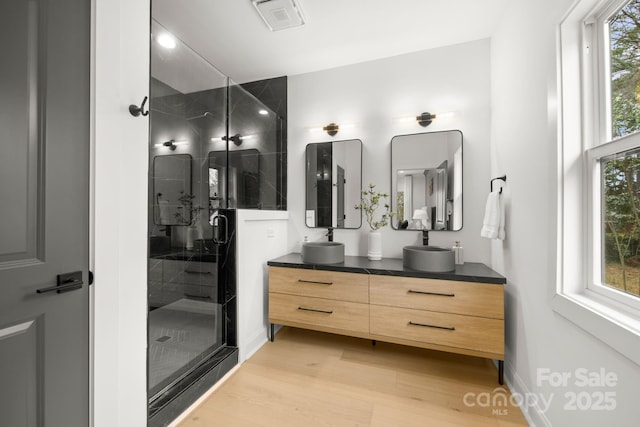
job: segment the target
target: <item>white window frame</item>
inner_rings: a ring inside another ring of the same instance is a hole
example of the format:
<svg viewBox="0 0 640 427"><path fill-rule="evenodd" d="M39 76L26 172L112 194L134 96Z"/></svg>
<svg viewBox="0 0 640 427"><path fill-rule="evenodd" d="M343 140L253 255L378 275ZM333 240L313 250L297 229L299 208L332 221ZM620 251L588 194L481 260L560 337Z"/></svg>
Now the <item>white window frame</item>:
<svg viewBox="0 0 640 427"><path fill-rule="evenodd" d="M640 146L640 135L634 134L611 141L609 84L603 84L603 78L609 79L608 59L609 55L608 28L604 26L607 19L625 4L625 0L581 0L576 2L560 24L558 32L558 50L560 106L559 110L558 195L558 276L552 306L554 310L603 341L640 365L640 299L601 284L602 243L600 158Z"/></svg>

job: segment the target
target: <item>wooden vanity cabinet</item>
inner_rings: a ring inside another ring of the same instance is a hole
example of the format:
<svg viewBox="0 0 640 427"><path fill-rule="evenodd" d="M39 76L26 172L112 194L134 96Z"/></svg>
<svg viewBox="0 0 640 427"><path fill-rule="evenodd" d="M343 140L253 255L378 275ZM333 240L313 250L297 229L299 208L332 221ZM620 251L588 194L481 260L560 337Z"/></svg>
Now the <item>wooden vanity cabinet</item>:
<svg viewBox="0 0 640 427"><path fill-rule="evenodd" d="M370 333L376 339L404 344L502 360L504 356L504 294L502 285L419 278L370 275Z"/></svg>
<svg viewBox="0 0 640 427"><path fill-rule="evenodd" d="M273 341L273 325L278 324L412 346L499 360L499 383L503 383L504 337L504 290L502 284L354 273L269 266L269 321L272 325L270 337Z"/></svg>
<svg viewBox="0 0 640 427"><path fill-rule="evenodd" d="M278 324L367 338L369 333L369 276L364 274L277 267L270 267L269 274L269 323Z"/></svg>

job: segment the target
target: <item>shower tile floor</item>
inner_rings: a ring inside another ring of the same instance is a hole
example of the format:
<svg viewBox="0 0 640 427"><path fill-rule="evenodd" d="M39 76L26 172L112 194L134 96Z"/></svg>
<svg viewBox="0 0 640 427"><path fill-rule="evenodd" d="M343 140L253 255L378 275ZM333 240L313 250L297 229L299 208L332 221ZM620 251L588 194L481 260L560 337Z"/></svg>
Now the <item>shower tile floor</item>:
<svg viewBox="0 0 640 427"><path fill-rule="evenodd" d="M151 396L184 371L185 367L197 361L203 354L208 355L222 345L222 333L218 329L218 324L217 320L220 316L221 309L219 304L186 299L180 300L154 310L149 313L149 374L149 388Z"/></svg>

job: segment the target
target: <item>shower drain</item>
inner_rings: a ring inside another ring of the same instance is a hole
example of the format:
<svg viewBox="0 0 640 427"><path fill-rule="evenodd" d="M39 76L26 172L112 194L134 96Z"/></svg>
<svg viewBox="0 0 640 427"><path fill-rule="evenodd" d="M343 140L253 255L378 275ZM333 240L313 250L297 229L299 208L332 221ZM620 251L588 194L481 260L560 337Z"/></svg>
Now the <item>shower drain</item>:
<svg viewBox="0 0 640 427"><path fill-rule="evenodd" d="M165 342L171 339L171 338L172 337L164 335L166 336L159 337L161 338L156 339L157 342Z"/></svg>

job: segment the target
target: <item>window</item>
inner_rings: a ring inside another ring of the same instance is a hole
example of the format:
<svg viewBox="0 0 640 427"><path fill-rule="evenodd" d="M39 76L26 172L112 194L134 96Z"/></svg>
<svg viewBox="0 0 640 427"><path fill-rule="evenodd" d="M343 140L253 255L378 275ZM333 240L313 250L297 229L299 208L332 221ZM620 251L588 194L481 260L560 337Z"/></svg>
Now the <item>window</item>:
<svg viewBox="0 0 640 427"><path fill-rule="evenodd" d="M610 118L612 129L612 137L617 138L640 131L640 1L634 0L627 3L618 11L609 18L605 32L608 36L609 64L609 71L606 77L610 82L609 96L611 104L611 111Z"/></svg>
<svg viewBox="0 0 640 427"><path fill-rule="evenodd" d="M559 34L560 61L559 172L558 201L558 255L556 292L552 304L554 310L631 359L640 362L640 224L640 0L579 0L561 22Z"/></svg>
<svg viewBox="0 0 640 427"><path fill-rule="evenodd" d="M593 233L590 237L594 269L588 288L606 297L640 308L640 133L640 10L640 0L610 2L601 10L585 33L592 40L587 40L587 45L596 47L597 52L591 56L594 91L593 123L597 123L597 131L592 133L592 141L587 141L587 146L593 146L585 152L590 161L587 172L594 189L590 209L593 213Z"/></svg>

